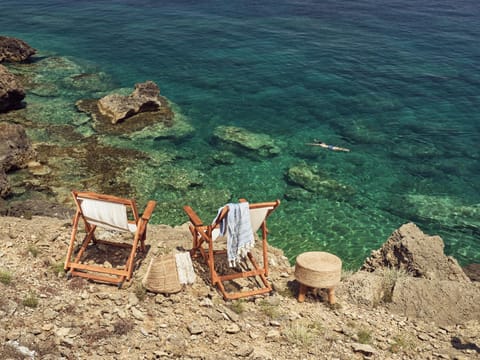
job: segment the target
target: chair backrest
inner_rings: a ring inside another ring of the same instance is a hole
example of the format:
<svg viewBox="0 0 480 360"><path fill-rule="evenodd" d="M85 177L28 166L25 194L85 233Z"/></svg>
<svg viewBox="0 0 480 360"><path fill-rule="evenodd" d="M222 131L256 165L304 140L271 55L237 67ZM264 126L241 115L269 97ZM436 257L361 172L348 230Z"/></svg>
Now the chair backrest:
<svg viewBox="0 0 480 360"><path fill-rule="evenodd" d="M249 210L252 229L252 232L255 233L259 230L262 224L266 219L270 212L273 211L278 204L276 203L259 203L257 204L249 204ZM228 211L224 211L220 210L215 219L213 223L220 223L224 217L228 215ZM215 241L220 235L220 229L217 227L212 230L212 237Z"/></svg>
<svg viewBox="0 0 480 360"><path fill-rule="evenodd" d="M252 229L254 233L258 231L261 225L265 220L269 211L269 210L273 210L273 209L272 205L268 207L263 207L250 209L250 214Z"/></svg>
<svg viewBox="0 0 480 360"><path fill-rule="evenodd" d="M91 192L83 192L71 191L77 206L77 210L82 216L87 223L110 230L136 232L139 218L138 211L134 200L121 198L109 195L98 194ZM133 216L134 221L129 221L129 210Z"/></svg>
<svg viewBox="0 0 480 360"><path fill-rule="evenodd" d="M122 204L99 200L85 199L79 198L82 213L86 221L93 225L95 225L109 230L130 231L128 224L127 209L126 205Z"/></svg>

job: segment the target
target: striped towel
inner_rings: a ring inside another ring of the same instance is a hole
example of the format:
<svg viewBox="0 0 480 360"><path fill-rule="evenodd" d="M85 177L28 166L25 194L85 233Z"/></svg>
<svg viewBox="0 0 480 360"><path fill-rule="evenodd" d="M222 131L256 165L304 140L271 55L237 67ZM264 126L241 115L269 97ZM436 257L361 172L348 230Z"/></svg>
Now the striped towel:
<svg viewBox="0 0 480 360"><path fill-rule="evenodd" d="M230 268L236 266L239 258L244 258L247 254L254 246L254 237L252 229L249 206L248 202L244 202L240 203L228 203L229 211L227 215L220 224L220 234L223 235L227 234L227 256Z"/></svg>

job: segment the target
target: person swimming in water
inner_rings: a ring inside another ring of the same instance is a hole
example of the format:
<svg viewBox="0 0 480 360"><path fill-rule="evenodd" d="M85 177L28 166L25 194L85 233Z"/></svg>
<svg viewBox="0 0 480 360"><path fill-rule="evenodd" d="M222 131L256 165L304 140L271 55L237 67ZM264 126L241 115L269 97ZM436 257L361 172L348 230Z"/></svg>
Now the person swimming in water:
<svg viewBox="0 0 480 360"><path fill-rule="evenodd" d="M315 146L319 146L323 148L325 148L329 150L336 151L350 152L350 149L345 148L331 145L325 143L316 139L315 138L313 143L309 143L306 145Z"/></svg>

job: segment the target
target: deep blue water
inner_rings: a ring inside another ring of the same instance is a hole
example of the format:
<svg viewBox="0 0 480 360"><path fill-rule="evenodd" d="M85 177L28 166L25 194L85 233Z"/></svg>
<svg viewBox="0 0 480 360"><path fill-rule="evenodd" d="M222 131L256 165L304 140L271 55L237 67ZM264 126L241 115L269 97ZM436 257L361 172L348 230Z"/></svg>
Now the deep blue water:
<svg viewBox="0 0 480 360"><path fill-rule="evenodd" d="M2 0L0 4L0 34L21 38L44 54L64 56L111 75L119 87L132 87L136 83L151 79L158 84L162 94L177 104L195 128L195 135L180 146L193 155L178 165L202 171L204 158L219 150L209 141L217 125L235 125L254 132L268 134L281 144L282 152L279 156L261 161L241 157L231 166L219 166L205 173L204 187L228 189L234 197L245 197L252 201L282 199L282 204L269 221L271 243L284 249L291 259L304 250L323 250L337 253L348 266L358 266L371 250L379 247L393 231L405 222L414 221L427 233L441 235L446 244L446 252L463 263L480 262L480 77L480 7L476 1L378 0L332 1L114 1ZM354 189L354 195L341 199L317 194L303 200L285 196L293 186L284 180L287 169L299 163L316 166L331 178ZM352 149L349 154L309 148L305 144L315 138ZM180 210L163 217L157 213L157 221L179 224L187 220ZM170 196L153 188L150 196L167 201ZM206 217L215 215L215 209L198 209ZM188 193L178 197L179 209L188 199Z"/></svg>

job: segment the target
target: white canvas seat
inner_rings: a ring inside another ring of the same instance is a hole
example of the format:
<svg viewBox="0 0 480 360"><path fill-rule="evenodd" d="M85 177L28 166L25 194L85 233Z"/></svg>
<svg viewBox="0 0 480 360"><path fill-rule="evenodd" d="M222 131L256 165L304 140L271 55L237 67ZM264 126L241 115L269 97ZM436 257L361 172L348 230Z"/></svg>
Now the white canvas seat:
<svg viewBox="0 0 480 360"><path fill-rule="evenodd" d="M81 192L73 191L72 194L77 207L73 222L72 234L68 249L64 267L69 277L78 276L102 282L114 283L120 286L126 280L130 280L133 271L134 261L138 247L141 251L145 251L145 243L147 224L156 205L155 201L149 201L142 215L139 215L135 201L131 199L127 199L90 192ZM125 248L130 251L126 252L125 264L116 268L83 262L83 258L89 245L101 243L107 246ZM123 233L131 233L131 241L125 242L102 240L94 235L97 228ZM74 255L74 249L78 234L80 218L84 221L85 235L78 251Z"/></svg>

